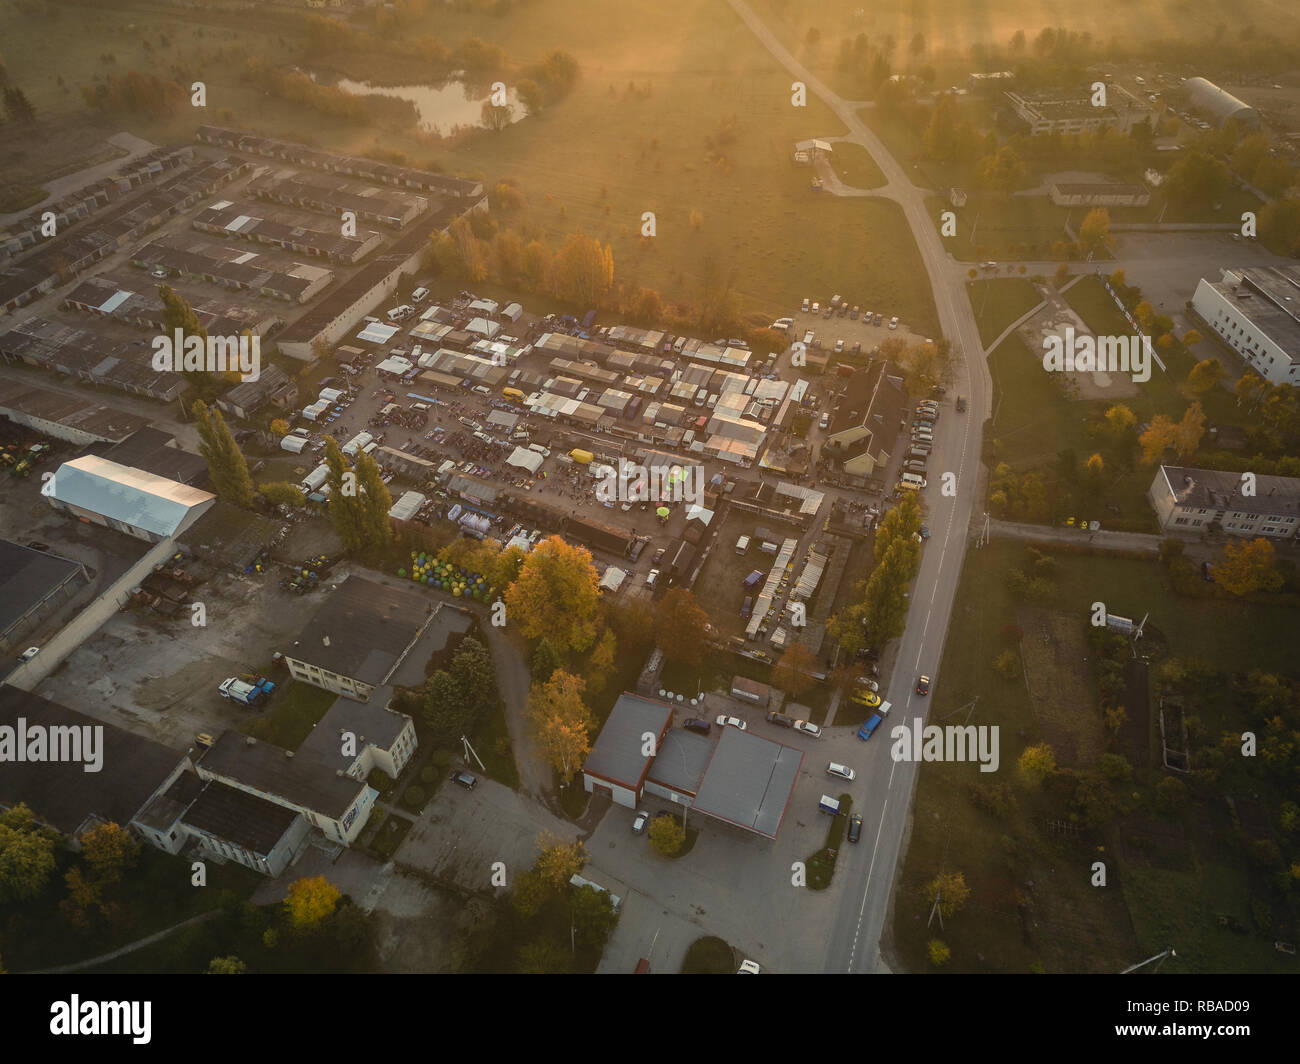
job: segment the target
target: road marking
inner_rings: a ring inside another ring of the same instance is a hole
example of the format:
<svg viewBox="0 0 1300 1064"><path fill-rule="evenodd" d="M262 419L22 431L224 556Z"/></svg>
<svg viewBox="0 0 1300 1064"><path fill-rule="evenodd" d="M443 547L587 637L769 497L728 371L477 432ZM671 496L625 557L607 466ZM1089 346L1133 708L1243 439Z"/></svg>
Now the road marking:
<svg viewBox="0 0 1300 1064"><path fill-rule="evenodd" d="M882 805L878 828L867 876L864 884L863 897L855 930L850 954L848 971L852 974L854 956L856 956L857 943L860 935L862 922L865 911L865 906L885 818L885 813L888 806L888 797Z"/></svg>

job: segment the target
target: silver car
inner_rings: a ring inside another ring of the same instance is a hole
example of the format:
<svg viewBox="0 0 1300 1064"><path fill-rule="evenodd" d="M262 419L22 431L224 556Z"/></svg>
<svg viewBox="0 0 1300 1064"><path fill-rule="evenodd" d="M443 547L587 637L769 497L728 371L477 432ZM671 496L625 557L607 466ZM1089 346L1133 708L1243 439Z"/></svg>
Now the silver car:
<svg viewBox="0 0 1300 1064"><path fill-rule="evenodd" d="M823 730L815 724L804 720L796 720L793 727L796 730L820 739Z"/></svg>
<svg viewBox="0 0 1300 1064"><path fill-rule="evenodd" d="M852 781L856 778L856 774L854 770L844 765L832 762L828 764L826 771L828 775L839 777L845 780Z"/></svg>

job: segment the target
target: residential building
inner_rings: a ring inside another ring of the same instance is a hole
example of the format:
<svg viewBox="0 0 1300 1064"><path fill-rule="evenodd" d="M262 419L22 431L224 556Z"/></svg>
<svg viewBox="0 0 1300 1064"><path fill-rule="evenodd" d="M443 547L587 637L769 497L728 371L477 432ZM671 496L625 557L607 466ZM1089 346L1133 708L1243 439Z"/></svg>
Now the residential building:
<svg viewBox="0 0 1300 1064"><path fill-rule="evenodd" d="M1259 474L1251 482L1241 473L1161 465L1147 493L1162 530L1168 532L1219 529L1231 535L1280 539L1293 539L1300 525L1300 479ZM1248 487L1254 494L1244 494Z"/></svg>

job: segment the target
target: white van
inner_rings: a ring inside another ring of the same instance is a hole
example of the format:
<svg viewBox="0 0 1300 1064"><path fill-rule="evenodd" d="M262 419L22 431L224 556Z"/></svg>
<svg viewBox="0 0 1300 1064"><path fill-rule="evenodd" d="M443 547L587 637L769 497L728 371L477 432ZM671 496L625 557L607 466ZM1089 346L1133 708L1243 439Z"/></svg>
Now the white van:
<svg viewBox="0 0 1300 1064"><path fill-rule="evenodd" d="M412 410L418 412L425 413L429 412L431 408L429 404L421 402L414 402L411 407Z"/></svg>
<svg viewBox="0 0 1300 1064"><path fill-rule="evenodd" d="M417 304L422 302L429 297L429 290L424 287L418 287L411 293L411 298L412 302Z"/></svg>
<svg viewBox="0 0 1300 1064"><path fill-rule="evenodd" d="M896 487L902 490L907 490L918 491L926 487L927 482L925 478L917 474L904 472L900 476Z"/></svg>
<svg viewBox="0 0 1300 1064"><path fill-rule="evenodd" d="M404 304L386 311L386 317L391 324L403 320L413 312L413 308Z"/></svg>
<svg viewBox="0 0 1300 1064"><path fill-rule="evenodd" d="M750 537L747 535L740 535L737 541L735 549L737 554L744 555L747 551L750 544Z"/></svg>

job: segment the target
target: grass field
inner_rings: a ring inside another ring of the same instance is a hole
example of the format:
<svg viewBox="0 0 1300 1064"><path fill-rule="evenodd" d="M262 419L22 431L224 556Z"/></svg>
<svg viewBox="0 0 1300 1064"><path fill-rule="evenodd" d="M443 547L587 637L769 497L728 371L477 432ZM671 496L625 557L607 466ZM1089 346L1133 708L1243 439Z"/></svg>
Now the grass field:
<svg viewBox="0 0 1300 1064"><path fill-rule="evenodd" d="M245 722L244 731L248 733L256 721L267 721L262 739L288 750L296 750L338 697L335 693L321 689L300 681L290 680L282 693L275 697L269 713Z"/></svg>
<svg viewBox="0 0 1300 1064"><path fill-rule="evenodd" d="M986 346L1014 322L1041 302L1043 298L1035 285L1025 277L970 281L967 286L967 294L975 314L982 341Z"/></svg>
<svg viewBox="0 0 1300 1064"><path fill-rule="evenodd" d="M848 186L861 189L871 189L883 186L886 182L883 174L865 147L851 142L841 142L833 145L830 161L837 176Z"/></svg>
<svg viewBox="0 0 1300 1064"><path fill-rule="evenodd" d="M1156 867L1120 856L1118 825L1076 838L1047 831L1045 820L1061 814L1040 793L1016 779L1015 759L1039 735L1023 681L1004 681L990 666L994 657L1013 642L1002 631L1016 620L1019 606L1004 586L1008 569L1025 564L1025 544L996 540L967 559L929 717L938 722L979 697L968 723L1000 726L1002 764L998 773L982 775L970 764L928 763L920 772L912 833L895 903L894 942L909 970L924 970L926 940L938 935L952 947L951 970L968 971L1115 971L1167 947L1175 934L1181 959L1168 961L1164 970L1276 970L1281 963L1267 941L1224 933L1204 918L1210 912L1249 913L1248 874L1234 870L1222 840L1188 847L1177 868ZM1295 623L1294 608L1177 597L1166 586L1163 569L1156 562L1058 555L1054 594L1042 608L1084 621L1086 604L1099 599L1124 616L1150 612L1150 623L1168 639L1169 654L1199 658L1218 668L1296 669L1287 633ZM962 871L971 890L970 903L940 931L925 926L929 910L922 888L940 870ZM967 795L969 784L1009 783L1019 803L1006 819L979 810ZM1098 845L1106 845L1111 889L1088 887L1087 869ZM1147 809L1154 775L1132 784ZM1194 821L1183 830L1192 841L1210 833ZM1211 733L1221 722L1206 720ZM965 713L948 721L967 722Z"/></svg>

